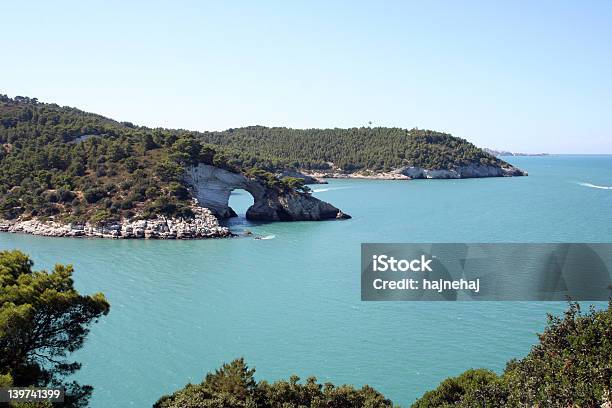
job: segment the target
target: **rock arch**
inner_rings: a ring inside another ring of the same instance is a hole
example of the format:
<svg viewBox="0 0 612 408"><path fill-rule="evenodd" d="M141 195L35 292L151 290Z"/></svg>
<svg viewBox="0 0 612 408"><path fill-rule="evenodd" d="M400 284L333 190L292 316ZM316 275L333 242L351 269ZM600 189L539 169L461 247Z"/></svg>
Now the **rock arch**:
<svg viewBox="0 0 612 408"><path fill-rule="evenodd" d="M265 187L260 183L250 180L243 175L238 173L234 173L220 168L208 165L197 165L199 166L189 168L185 176L185 180L191 187L195 198L197 199L200 206L208 208L218 217L223 218L227 218L236 215L229 206L229 198L232 190L237 189L243 189L252 195L255 202L262 200L265 194Z"/></svg>
<svg viewBox="0 0 612 408"><path fill-rule="evenodd" d="M246 219L266 221L288 221L336 219L351 218L332 205L309 195L295 192L283 194L255 180L251 180L239 173L234 173L224 169L209 165L199 164L200 165L188 168L184 177L186 183L191 187L193 195L197 199L200 206L208 208L219 218L227 218L235 215L234 211L229 207L229 199L232 189L244 189L253 196L254 204L247 210Z"/></svg>

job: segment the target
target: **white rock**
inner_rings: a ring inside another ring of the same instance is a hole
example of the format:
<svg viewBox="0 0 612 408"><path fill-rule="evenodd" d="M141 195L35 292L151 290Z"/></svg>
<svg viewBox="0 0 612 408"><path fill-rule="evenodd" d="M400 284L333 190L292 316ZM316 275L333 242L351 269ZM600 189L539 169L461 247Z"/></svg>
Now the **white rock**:
<svg viewBox="0 0 612 408"><path fill-rule="evenodd" d="M189 239L230 237L232 235L228 228L220 226L217 219L209 209L195 206L191 209L194 213L194 219L167 219L163 217L135 221L123 220L119 222L113 222L102 225L95 225L90 223L82 224L63 224L53 221L43 221L35 219L9 221L0 219L0 232L26 233L36 235L60 237L66 236L71 237L95 237L119 239L137 238L160 239Z"/></svg>

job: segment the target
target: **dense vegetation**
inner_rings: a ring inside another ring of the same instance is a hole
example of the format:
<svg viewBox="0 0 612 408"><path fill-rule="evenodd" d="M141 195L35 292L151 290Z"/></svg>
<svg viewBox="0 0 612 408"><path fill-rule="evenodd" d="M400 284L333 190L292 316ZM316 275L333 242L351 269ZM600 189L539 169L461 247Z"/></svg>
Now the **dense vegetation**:
<svg viewBox="0 0 612 408"><path fill-rule="evenodd" d="M413 408L528 407L591 408L612 407L612 302L611 300L607 310L596 311L592 309L587 313L581 312L579 305L573 302L562 318L549 316L548 326L539 337L540 341L524 359L509 361L503 374L499 375L487 370L470 370L457 377L446 379L434 390L427 393L413 405Z"/></svg>
<svg viewBox="0 0 612 408"><path fill-rule="evenodd" d="M16 386L65 387L66 392L65 407L82 407L86 405L92 390L91 386L66 381L65 377L80 369L80 363L66 360L68 355L81 347L89 331L89 326L101 316L108 313L109 305L103 295L98 293L91 296L80 295L74 288L71 276L73 271L71 266L56 265L52 272L32 271L32 261L20 251L0 251L0 387ZM47 406L42 404L26 406Z"/></svg>
<svg viewBox="0 0 612 408"><path fill-rule="evenodd" d="M243 359L237 359L229 364L225 364L213 373L207 374L203 382L195 385L191 384L171 395L162 397L153 408L321 408L329 407L338 408L388 408L394 406L383 395L367 385L359 389L346 385L337 387L329 383L321 384L313 377L308 378L304 383L300 383L299 377L293 376L287 381L279 381L271 384L265 381L257 382L254 378L255 370L248 368Z"/></svg>
<svg viewBox="0 0 612 408"><path fill-rule="evenodd" d="M191 216L189 192L182 182L183 166L196 162L208 163L223 167L229 167L222 155L207 147L185 132L172 132L138 128L128 123L120 123L74 109L39 103L33 99L0 97L0 216L9 220L18 216L61 217L66 221L89 221L99 222L138 215L146 217L152 214Z"/></svg>
<svg viewBox="0 0 612 408"><path fill-rule="evenodd" d="M192 216L190 192L181 179L184 167L197 163L211 164L254 177L274 187L289 190L308 191L298 179L279 180L270 173L288 169L329 169L332 162L335 171L353 172L359 170L384 171L408 164L429 168L449 168L470 163L500 165L504 163L464 140L445 134L429 131L391 128L319 129L300 130L283 128L250 127L219 132L197 132L167 129L152 129L125 122L119 122L73 108L38 102L34 98L0 96L0 218L11 219L18 217L50 217L68 222L75 221L103 222L119 218L148 217L154 214L188 217Z"/></svg>
<svg viewBox="0 0 612 408"><path fill-rule="evenodd" d="M245 128L231 129L221 132L208 132L201 134L202 140L213 145L232 147L237 150L237 155L232 156L238 163L272 169L282 167L311 170L328 170L332 168L347 172L368 170L373 172L388 171L407 165L411 165L431 169L448 169L473 163L498 166L505 163L464 140L447 134L428 130L375 127L368 127L345 129L294 129L277 127L273 128L254 126Z"/></svg>

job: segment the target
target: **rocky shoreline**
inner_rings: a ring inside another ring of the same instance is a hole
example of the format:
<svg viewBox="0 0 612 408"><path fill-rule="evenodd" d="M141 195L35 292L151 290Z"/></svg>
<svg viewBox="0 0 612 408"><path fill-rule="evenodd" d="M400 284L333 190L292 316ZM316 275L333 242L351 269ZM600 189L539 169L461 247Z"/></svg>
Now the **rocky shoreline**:
<svg viewBox="0 0 612 408"><path fill-rule="evenodd" d="M255 203L247 212L247 218L255 220L280 221L338 219L346 219L351 217L332 205L305 194L274 194L258 183L238 174L234 174L211 166L202 165L192 169L187 178L198 198L194 202L192 209L195 218L188 219L159 216L149 219L112 221L101 224L83 223L64 223L53 220L28 219L0 220L0 232L24 233L35 235L57 237L90 237L120 239L193 239L222 238L234 236L228 228L220 226L218 217L224 218L230 216L231 212L228 203L230 192L235 188L244 188L255 197ZM371 172L344 173L337 171L326 173L286 172L282 176L304 178L307 184L324 184L324 178L395 180L428 179L447 179L526 176L526 172L512 166L501 167L478 165L470 165L447 170L431 170L418 167L407 166L388 172L375 173Z"/></svg>
<svg viewBox="0 0 612 408"><path fill-rule="evenodd" d="M389 172L379 172L375 173L370 171L363 172L345 173L337 171L329 172L303 173L304 175L315 180L321 180L326 178L349 179L401 180L424 179L452 179L475 178L498 177L505 177L528 176L527 172L512 166L502 167L483 165L473 165L461 166L451 169L426 169L419 167L409 166L405 166Z"/></svg>
<svg viewBox="0 0 612 408"><path fill-rule="evenodd" d="M338 219L348 219L352 217L332 205L303 192L274 189L259 180L250 179L240 173L234 173L224 169L209 165L199 164L188 169L184 177L194 197L191 207L194 218L172 218L159 215L155 218L143 219L138 218L100 223L66 223L54 219L20 218L13 220L0 220L0 232L23 233L42 236L57 237L89 237L119 239L193 239L222 238L236 236L229 229L219 224L219 219L235 216L235 212L229 206L229 199L232 189L244 189L254 197L254 204L247 210L246 218L250 220L263 221L314 221Z"/></svg>
<svg viewBox="0 0 612 408"><path fill-rule="evenodd" d="M89 223L81 224L75 223L67 224L54 221L43 221L35 219L23 220L0 220L0 232L23 233L35 235L55 237L82 237L124 239L191 239L222 238L234 236L227 227L220 226L218 220L209 209L200 207L193 207L194 218L190 219L176 218L170 218L159 216L155 219L131 220L125 220L97 225Z"/></svg>

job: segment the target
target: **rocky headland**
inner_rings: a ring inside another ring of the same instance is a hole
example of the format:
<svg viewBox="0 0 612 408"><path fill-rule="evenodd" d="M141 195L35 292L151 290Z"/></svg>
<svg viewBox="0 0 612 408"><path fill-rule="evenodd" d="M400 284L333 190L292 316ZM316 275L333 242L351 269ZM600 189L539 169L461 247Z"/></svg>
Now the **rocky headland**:
<svg viewBox="0 0 612 408"><path fill-rule="evenodd" d="M35 235L59 237L89 237L123 239L191 239L222 238L234 236L229 229L220 225L218 220L237 216L228 203L232 190L239 189L245 190L253 196L254 204L247 210L246 218L255 221L313 221L351 218L338 208L309 194L296 191L281 191L270 187L258 180L250 179L243 174L230 171L210 165L200 164L188 168L184 175L184 182L190 187L194 200L192 208L194 218L179 218L159 216L155 218L112 221L101 223L64 223L54 220L33 218L9 220L0 220L0 232L26 233ZM411 166L405 166L390 172L363 172L345 173L336 171L328 173L311 173L292 171L284 172L276 176L300 178L307 184L318 184L325 183L324 178L343 178L397 180L424 179L457 179L466 178L526 176L526 172L512 166L504 167L477 165L468 165L449 170L437 169L427 169Z"/></svg>
<svg viewBox="0 0 612 408"><path fill-rule="evenodd" d="M25 233L35 235L58 237L89 237L123 239L197 239L230 237L234 235L228 228L219 225L219 219L237 216L229 204L229 199L232 189L244 189L254 197L254 204L247 210L246 218L250 220L263 221L314 221L351 218L334 206L302 192L272 188L260 181L248 178L244 174L209 165L200 164L189 168L184 175L184 182L191 188L194 199L191 209L194 215L192 218L158 216L154 218L142 219L138 217L100 223L64 223L53 219L19 218L12 220L0 220L0 232Z"/></svg>

